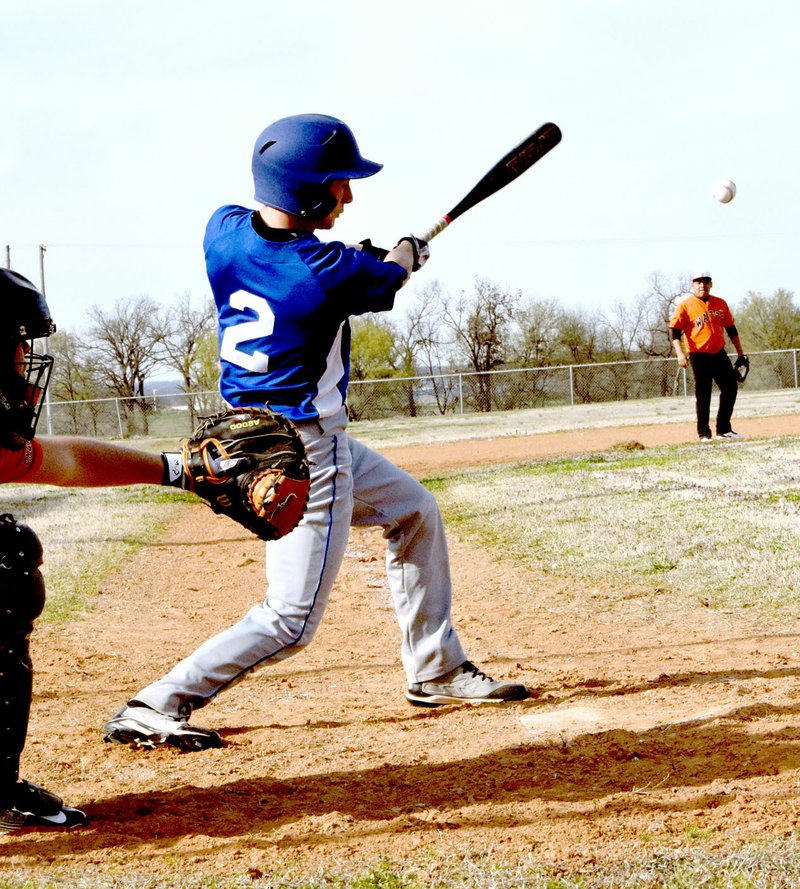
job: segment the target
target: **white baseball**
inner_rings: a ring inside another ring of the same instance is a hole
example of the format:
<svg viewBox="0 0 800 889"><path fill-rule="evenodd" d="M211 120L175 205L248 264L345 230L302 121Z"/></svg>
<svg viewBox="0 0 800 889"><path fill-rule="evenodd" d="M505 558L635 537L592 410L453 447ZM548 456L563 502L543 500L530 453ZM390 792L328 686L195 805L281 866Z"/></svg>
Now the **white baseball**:
<svg viewBox="0 0 800 889"><path fill-rule="evenodd" d="M714 199L722 203L728 203L733 200L736 194L736 186L734 182L729 179L723 178L713 181L711 191Z"/></svg>

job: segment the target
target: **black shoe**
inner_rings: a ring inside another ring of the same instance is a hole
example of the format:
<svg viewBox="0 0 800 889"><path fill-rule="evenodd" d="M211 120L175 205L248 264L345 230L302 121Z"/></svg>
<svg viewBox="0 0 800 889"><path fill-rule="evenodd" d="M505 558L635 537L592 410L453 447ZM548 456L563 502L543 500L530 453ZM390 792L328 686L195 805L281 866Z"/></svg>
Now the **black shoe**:
<svg viewBox="0 0 800 889"><path fill-rule="evenodd" d="M65 806L61 798L33 782L23 781L18 782L12 792L6 808L0 808L0 834L7 833L26 827L37 827L55 829L69 829L86 825L88 820L84 812L78 809Z"/></svg>

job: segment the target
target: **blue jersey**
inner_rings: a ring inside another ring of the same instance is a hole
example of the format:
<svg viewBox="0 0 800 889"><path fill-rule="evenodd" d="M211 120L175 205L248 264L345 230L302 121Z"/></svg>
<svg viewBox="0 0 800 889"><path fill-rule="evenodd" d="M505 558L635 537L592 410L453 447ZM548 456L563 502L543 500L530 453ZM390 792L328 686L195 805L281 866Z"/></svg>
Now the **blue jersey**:
<svg viewBox="0 0 800 889"><path fill-rule="evenodd" d="M215 211L208 224L204 241L207 272L218 311L221 367L220 390L225 401L234 406L267 406L296 422L336 415L345 401L349 375L350 330L348 316L389 310L407 275L403 268L337 242L324 243L311 233L254 227L252 209L230 205Z"/></svg>

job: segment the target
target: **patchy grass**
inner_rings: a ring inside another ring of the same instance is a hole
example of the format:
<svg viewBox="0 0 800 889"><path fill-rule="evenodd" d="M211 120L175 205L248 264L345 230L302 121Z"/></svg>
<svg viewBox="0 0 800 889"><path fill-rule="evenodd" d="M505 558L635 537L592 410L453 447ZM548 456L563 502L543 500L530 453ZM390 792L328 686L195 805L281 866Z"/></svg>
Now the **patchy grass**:
<svg viewBox="0 0 800 889"><path fill-rule="evenodd" d="M67 885L87 889L699 889L785 889L800 886L800 850L796 837L745 845L735 850L714 854L692 849L691 838L687 840L687 848L658 851L642 859L595 866L577 870L540 861L534 854L510 858L492 849L482 853L454 852L448 856L420 854L414 862L379 861L326 867L311 876L299 874L291 862L271 874L254 869L235 877L178 873L149 877L133 874L120 874L104 878L49 876L18 873L0 878L0 889L56 889Z"/></svg>
<svg viewBox="0 0 800 889"><path fill-rule="evenodd" d="M92 601L104 579L119 569L124 560L158 537L189 500L193 502L197 499L178 490L153 486L79 489L34 485L1 485L0 490L0 512L13 514L18 521L32 526L42 542L45 557L42 571L47 587L47 602L43 620L63 621L80 611L91 609Z"/></svg>
<svg viewBox="0 0 800 889"><path fill-rule="evenodd" d="M436 493L451 526L472 534L523 562L562 577L618 589L620 596L669 594L717 608L746 607L769 608L800 605L800 512L800 440L788 438L700 448L694 444L645 450L617 450L571 458L470 470L425 480Z"/></svg>

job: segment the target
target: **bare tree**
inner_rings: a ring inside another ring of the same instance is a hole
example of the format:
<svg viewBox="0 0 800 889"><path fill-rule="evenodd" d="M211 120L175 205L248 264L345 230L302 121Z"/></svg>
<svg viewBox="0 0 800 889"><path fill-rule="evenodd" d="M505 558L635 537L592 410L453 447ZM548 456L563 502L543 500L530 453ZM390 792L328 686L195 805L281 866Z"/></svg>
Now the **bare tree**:
<svg viewBox="0 0 800 889"><path fill-rule="evenodd" d="M637 299L642 321L636 343L638 350L647 357L670 357L673 353L669 324L674 309L678 302L692 290L688 275L683 275L673 280L658 272L653 272L649 279L649 289L640 295Z"/></svg>
<svg viewBox="0 0 800 889"><path fill-rule="evenodd" d="M642 331L646 323L644 307L641 302L634 302L631 306L618 299L611 307L609 311L599 313L599 333L605 360L630 361L638 350L638 343L642 338Z"/></svg>
<svg viewBox="0 0 800 889"><path fill-rule="evenodd" d="M743 343L747 343L747 350L762 351L800 348L800 308L794 302L794 294L790 291L780 288L769 297L750 290L735 312L736 323Z"/></svg>
<svg viewBox="0 0 800 889"><path fill-rule="evenodd" d="M95 400L106 394L98 372L91 359L89 350L81 337L69 331L59 331L48 339L48 352L55 358L49 390L50 399L69 403L56 416L66 418L60 431L75 434L85 434L88 426L94 435L98 434L98 419L101 405Z"/></svg>
<svg viewBox="0 0 800 889"><path fill-rule="evenodd" d="M516 334L512 343L512 349L515 362L524 367L542 367L555 363L558 346L558 336L562 309L555 299L531 299L516 310L515 316L516 324Z"/></svg>
<svg viewBox="0 0 800 889"><path fill-rule="evenodd" d="M221 398L219 391L220 367L218 333L215 324L213 329L205 332L200 339L198 346L195 352L194 375L196 390L193 397L195 409L199 417L207 416L220 408L221 404Z"/></svg>
<svg viewBox="0 0 800 889"><path fill-rule="evenodd" d="M487 373L505 363L510 346L509 337L509 328L522 295L518 292L512 293L486 279L476 278L472 295L467 295L464 291L453 305L445 301L443 311L443 323L452 331L457 348L467 356L469 364L479 375L475 403L477 411L492 411L492 377Z"/></svg>
<svg viewBox="0 0 800 889"><path fill-rule="evenodd" d="M413 376L419 371L430 376L433 396L439 413L444 414L451 408L454 397L454 384L452 378L442 375L442 370L448 366L447 353L451 343L444 335L442 320L444 298L440 283L435 280L422 287L416 303L408 310L404 321L398 328L398 350L399 366L404 376ZM417 408L414 384L408 383L406 395L410 416L416 416Z"/></svg>
<svg viewBox="0 0 800 889"><path fill-rule="evenodd" d="M584 309L566 309L560 315L558 332L559 350L569 363L587 363L595 361L596 357L599 325L597 318L589 314Z"/></svg>
<svg viewBox="0 0 800 889"><path fill-rule="evenodd" d="M588 365L597 361L599 320L596 315L589 314L584 309L568 309L563 312L560 319L559 336L560 353L565 363ZM598 399L597 384L595 368L575 368L572 372L572 387L575 394L584 402L591 402Z"/></svg>
<svg viewBox="0 0 800 889"><path fill-rule="evenodd" d="M197 419L196 391L201 388L201 378L205 376L207 370L204 347L208 342L209 335L213 333L214 345L216 352L216 310L213 300L209 299L198 308L194 307L190 292L186 291L181 296L175 306L169 309L162 344L165 363L180 374L182 386L187 395L191 426L195 426Z"/></svg>
<svg viewBox="0 0 800 889"><path fill-rule="evenodd" d="M145 294L117 301L112 309L107 312L95 305L90 312L92 319L87 335L93 363L111 392L127 401L122 402L128 427L128 434L132 433L132 414L130 408L134 403L140 409L145 435L148 431L148 406L144 399L144 382L150 373L163 362L164 325L159 305Z"/></svg>

